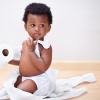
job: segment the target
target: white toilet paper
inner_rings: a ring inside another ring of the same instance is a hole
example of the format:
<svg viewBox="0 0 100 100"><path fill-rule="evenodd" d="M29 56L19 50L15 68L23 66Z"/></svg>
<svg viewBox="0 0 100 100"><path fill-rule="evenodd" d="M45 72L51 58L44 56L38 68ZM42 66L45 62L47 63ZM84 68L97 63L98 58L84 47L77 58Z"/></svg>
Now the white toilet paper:
<svg viewBox="0 0 100 100"><path fill-rule="evenodd" d="M1 69L4 65L5 64L12 60L14 55L13 49L12 49L10 45L4 44L0 44L0 67Z"/></svg>

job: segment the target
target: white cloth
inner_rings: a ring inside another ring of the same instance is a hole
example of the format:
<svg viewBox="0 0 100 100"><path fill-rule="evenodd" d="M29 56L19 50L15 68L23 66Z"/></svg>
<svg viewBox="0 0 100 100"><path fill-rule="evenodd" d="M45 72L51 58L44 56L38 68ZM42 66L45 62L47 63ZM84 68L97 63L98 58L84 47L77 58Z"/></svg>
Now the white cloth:
<svg viewBox="0 0 100 100"><path fill-rule="evenodd" d="M77 76L67 79L60 79L56 80L56 88L50 95L44 96L40 95L42 96L37 96L37 95L26 92L14 87L14 83L15 83L17 78L19 74L18 70L17 70L13 72L11 76L5 83L3 88L1 89L0 90L0 100L10 99L11 100L61 100L68 99L79 96L87 92L87 89L85 88L81 88L77 89L73 88L80 84L86 82L90 82L88 83L94 82L96 81L95 76L94 77L93 73L89 73L81 76ZM50 97L51 98L46 98L46 97ZM45 92L45 89L44 90Z"/></svg>
<svg viewBox="0 0 100 100"><path fill-rule="evenodd" d="M35 76L27 77L22 77L22 81L26 80L27 79L35 80L34 81L37 86L37 89L34 94L40 96L41 95L45 96L46 94L46 96L51 94L55 89L55 74L53 70L52 69L48 69L45 73ZM45 92L44 90L45 87Z"/></svg>

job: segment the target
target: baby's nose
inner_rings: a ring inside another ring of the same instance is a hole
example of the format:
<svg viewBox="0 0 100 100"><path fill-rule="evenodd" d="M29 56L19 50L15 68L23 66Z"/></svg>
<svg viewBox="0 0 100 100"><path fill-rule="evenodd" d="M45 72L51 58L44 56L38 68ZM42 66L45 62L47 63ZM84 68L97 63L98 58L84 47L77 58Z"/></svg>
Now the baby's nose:
<svg viewBox="0 0 100 100"><path fill-rule="evenodd" d="M39 27L37 26L35 26L35 30L38 31L39 31Z"/></svg>

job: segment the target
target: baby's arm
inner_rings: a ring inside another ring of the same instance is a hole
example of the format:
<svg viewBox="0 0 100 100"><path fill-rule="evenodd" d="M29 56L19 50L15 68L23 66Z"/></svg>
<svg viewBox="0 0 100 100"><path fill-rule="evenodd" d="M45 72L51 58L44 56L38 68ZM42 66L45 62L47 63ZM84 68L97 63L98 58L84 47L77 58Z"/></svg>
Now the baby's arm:
<svg viewBox="0 0 100 100"><path fill-rule="evenodd" d="M41 45L40 53L41 57L37 57L37 56L34 50L36 49L32 48L36 46L32 43L30 42L32 41L28 40L24 42L23 45L21 58L20 63L20 68L19 66L20 72L23 76L29 76L38 75L43 73L47 70L51 63L52 57L52 48L51 47L47 49L44 49Z"/></svg>
<svg viewBox="0 0 100 100"><path fill-rule="evenodd" d="M8 63L10 64L17 65L19 65L20 61L18 60L12 60Z"/></svg>
<svg viewBox="0 0 100 100"><path fill-rule="evenodd" d="M9 64L18 65L19 67L21 53L21 48L18 48L18 47L14 49L14 55L13 59L9 62Z"/></svg>

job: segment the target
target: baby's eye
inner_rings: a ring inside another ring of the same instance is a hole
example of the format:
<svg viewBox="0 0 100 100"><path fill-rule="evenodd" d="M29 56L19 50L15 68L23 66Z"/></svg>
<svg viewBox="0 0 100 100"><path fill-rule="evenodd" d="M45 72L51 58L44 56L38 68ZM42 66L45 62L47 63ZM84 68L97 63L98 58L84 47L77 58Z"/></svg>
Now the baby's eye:
<svg viewBox="0 0 100 100"><path fill-rule="evenodd" d="M33 24L30 26L34 27L37 25Z"/></svg>
<svg viewBox="0 0 100 100"><path fill-rule="evenodd" d="M46 26L44 24L40 24L39 26L40 28L44 28Z"/></svg>

